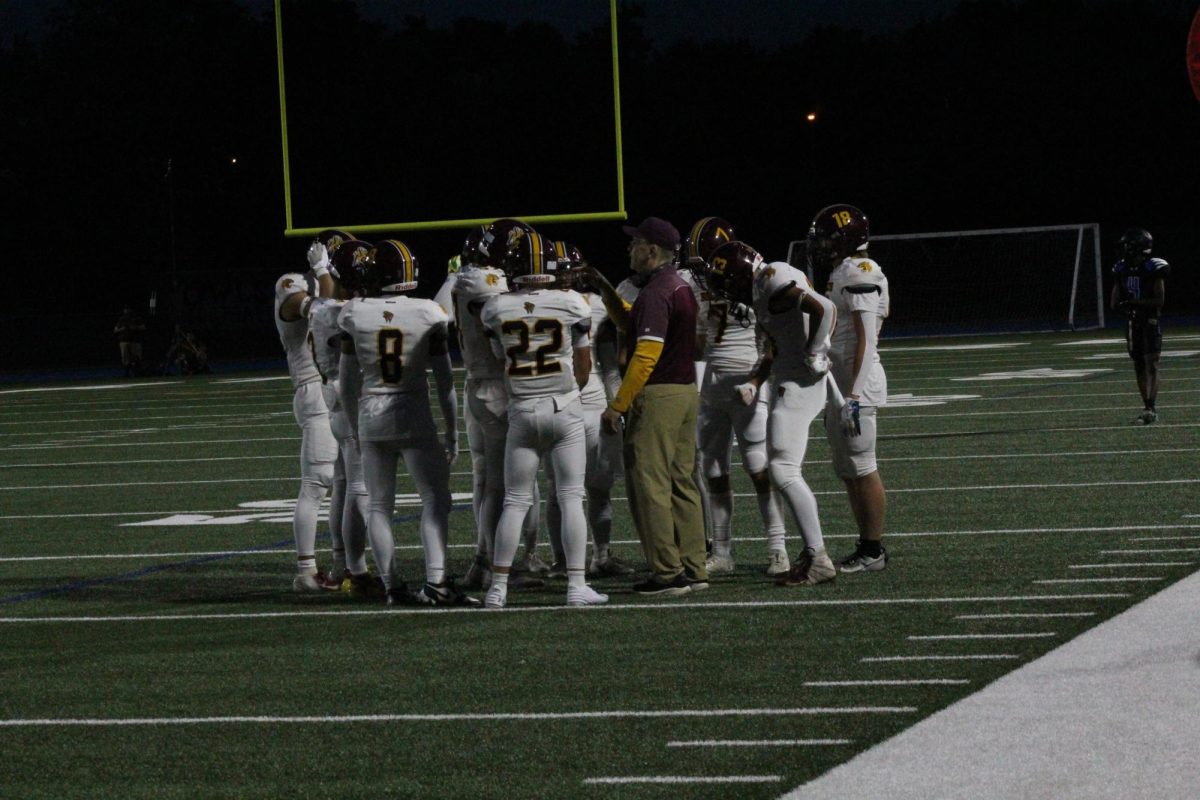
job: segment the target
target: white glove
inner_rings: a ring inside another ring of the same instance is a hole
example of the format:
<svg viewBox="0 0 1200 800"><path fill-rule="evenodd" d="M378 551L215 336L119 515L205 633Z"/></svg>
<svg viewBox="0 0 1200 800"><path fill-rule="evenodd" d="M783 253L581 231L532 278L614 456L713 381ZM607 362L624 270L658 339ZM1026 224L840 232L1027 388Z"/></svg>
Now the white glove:
<svg viewBox="0 0 1200 800"><path fill-rule="evenodd" d="M734 393L743 404L747 406L753 405L757 397L758 387L749 381L738 385L734 387Z"/></svg>
<svg viewBox="0 0 1200 800"><path fill-rule="evenodd" d="M843 434L849 438L853 438L861 434L860 411L860 405L858 400L847 400L840 410L840 427Z"/></svg>
<svg viewBox="0 0 1200 800"><path fill-rule="evenodd" d="M457 435L453 436L447 435L444 440L444 446L447 458L448 464L453 465L459 454L459 445Z"/></svg>
<svg viewBox="0 0 1200 800"><path fill-rule="evenodd" d="M318 278L328 273L330 262L328 252L326 246L319 241L314 241L307 252L307 259L310 267L314 273Z"/></svg>
<svg viewBox="0 0 1200 800"><path fill-rule="evenodd" d="M828 372L830 368L830 361L826 354L822 353L811 353L806 355L804 362L806 367L811 371L814 376L821 376Z"/></svg>

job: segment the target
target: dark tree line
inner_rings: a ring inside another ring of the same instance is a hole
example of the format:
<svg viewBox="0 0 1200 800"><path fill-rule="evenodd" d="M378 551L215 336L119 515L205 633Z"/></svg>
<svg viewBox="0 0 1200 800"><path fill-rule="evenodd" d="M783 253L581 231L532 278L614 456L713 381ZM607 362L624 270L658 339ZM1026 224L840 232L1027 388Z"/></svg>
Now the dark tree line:
<svg viewBox="0 0 1200 800"><path fill-rule="evenodd" d="M1186 82L1184 46L1192 3L1121 0L964 0L951 14L888 37L828 26L768 51L744 41L714 39L711 26L670 44L646 23L638 3L623 3L619 19L626 200L630 216L662 215L684 227L700 215L719 214L737 223L744 237L776 259L822 204L845 200L866 208L878 233L1100 221L1108 246L1126 224L1151 227L1176 267L1170 307L1194 314L1198 283L1186 274L1200 253L1195 186L1200 185L1200 111ZM161 302L223 304L231 296L248 309L285 265L301 263L303 243L284 239L274 20L234 0L67 0L38 38L18 37L0 55L0 186L5 203L6 261L81 309L61 319L62 345L51 343L26 362L81 359L82 329L157 290ZM616 209L608 20L569 35L534 20L503 23L463 18L440 30L413 16L381 26L344 0L287 0L283 12L295 224L299 226ZM271 323L191 311L227 349L275 353ZM551 226L550 235L572 239L617 275L624 268L624 240L615 224ZM427 284L436 286L461 231L403 235L421 256ZM29 303L10 294L4 302L7 334L30 322ZM911 283L936 281L938 276L905 276Z"/></svg>

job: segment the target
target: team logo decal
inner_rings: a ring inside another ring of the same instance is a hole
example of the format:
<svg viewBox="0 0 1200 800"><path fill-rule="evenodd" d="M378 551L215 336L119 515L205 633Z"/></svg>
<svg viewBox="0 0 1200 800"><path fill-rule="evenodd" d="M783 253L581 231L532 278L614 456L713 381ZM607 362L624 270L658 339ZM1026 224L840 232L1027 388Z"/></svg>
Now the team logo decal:
<svg viewBox="0 0 1200 800"><path fill-rule="evenodd" d="M394 315L389 311L384 310L382 314L386 322L390 323L394 319Z"/></svg>
<svg viewBox="0 0 1200 800"><path fill-rule="evenodd" d="M527 302L523 305L525 309L528 314L532 314L536 306L532 303Z"/></svg>
<svg viewBox="0 0 1200 800"><path fill-rule="evenodd" d="M488 273L485 278L486 283L490 286L494 286L498 284L498 275Z"/></svg>

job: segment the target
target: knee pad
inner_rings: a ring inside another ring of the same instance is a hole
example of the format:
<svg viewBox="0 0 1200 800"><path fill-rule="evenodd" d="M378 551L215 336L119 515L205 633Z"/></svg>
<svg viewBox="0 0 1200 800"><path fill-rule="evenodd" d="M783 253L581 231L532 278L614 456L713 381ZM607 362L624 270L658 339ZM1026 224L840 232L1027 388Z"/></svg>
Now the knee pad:
<svg viewBox="0 0 1200 800"><path fill-rule="evenodd" d="M334 461L308 464L301 479L302 486L310 486L319 487L323 497L325 492L332 488L335 474Z"/></svg>
<svg viewBox="0 0 1200 800"><path fill-rule="evenodd" d="M325 498L332 485L332 465L330 465L329 473L323 480L318 476L307 476L302 478L300 496L306 499L313 500L319 503Z"/></svg>
<svg viewBox="0 0 1200 800"><path fill-rule="evenodd" d="M767 455L765 442L760 442L756 443L747 443L742 452L743 465L748 473L753 474L761 472L767 468Z"/></svg>
<svg viewBox="0 0 1200 800"><path fill-rule="evenodd" d="M785 489L793 483L802 479L801 465L792 462L784 457L771 460L768 468L771 481L774 486L781 490Z"/></svg>

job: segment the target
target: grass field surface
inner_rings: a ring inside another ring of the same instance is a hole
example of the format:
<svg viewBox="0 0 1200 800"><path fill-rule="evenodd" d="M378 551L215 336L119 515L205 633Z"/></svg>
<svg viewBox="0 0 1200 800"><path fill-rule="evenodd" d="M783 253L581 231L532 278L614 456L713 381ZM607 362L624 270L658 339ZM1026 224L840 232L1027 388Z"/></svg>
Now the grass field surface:
<svg viewBox="0 0 1200 800"><path fill-rule="evenodd" d="M335 596L293 595L291 510L298 485L298 444L286 376L261 374L0 388L0 798L374 797L761 798L780 796L1196 570L1199 559L1200 331L1167 331L1157 425L1133 425L1140 403L1122 339L1110 332L884 342L892 404L880 413L880 466L888 492L889 569L814 587L778 589L765 578L766 550L749 479L735 466L735 575L714 579L711 590L679 601L633 595L630 580L594 580L612 599L604 607L564 608L565 582L511 595L504 611L391 609ZM813 425L805 468L834 557L853 549L854 526L819 423ZM453 468L450 570L465 573L475 546L466 454ZM415 581L421 574L415 489L401 476L395 526L402 574ZM614 534L618 555L642 565L623 487L616 484ZM800 547L790 520L789 551ZM328 536L318 560L328 567Z"/></svg>

